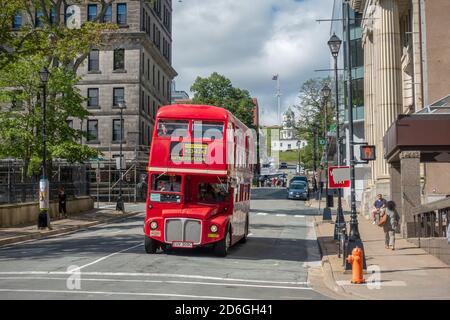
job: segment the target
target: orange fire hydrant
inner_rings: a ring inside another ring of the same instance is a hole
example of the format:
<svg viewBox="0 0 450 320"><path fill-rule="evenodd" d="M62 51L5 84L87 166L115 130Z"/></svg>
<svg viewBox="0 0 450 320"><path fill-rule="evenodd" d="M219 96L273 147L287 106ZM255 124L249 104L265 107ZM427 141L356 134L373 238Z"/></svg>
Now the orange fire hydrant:
<svg viewBox="0 0 450 320"><path fill-rule="evenodd" d="M360 283L365 283L365 280L363 276L363 252L361 248L357 247L355 247L352 251L352 255L347 256L347 262L351 264L352 264L352 279L351 283L362 284Z"/></svg>

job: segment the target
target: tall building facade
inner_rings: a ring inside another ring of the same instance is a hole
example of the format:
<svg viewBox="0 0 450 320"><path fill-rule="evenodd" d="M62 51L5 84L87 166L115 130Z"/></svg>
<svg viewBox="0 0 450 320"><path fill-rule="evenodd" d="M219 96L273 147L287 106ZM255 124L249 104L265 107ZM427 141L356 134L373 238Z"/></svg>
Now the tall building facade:
<svg viewBox="0 0 450 320"><path fill-rule="evenodd" d="M119 144L122 130L123 140L123 153L126 160L137 159L147 160L156 113L160 106L171 103L171 82L177 74L172 66L172 0L157 0L151 4L147 1L140 0L112 1L105 14L104 21L117 24L118 29L108 34L108 43L100 48L93 48L84 62L77 71L81 79L78 86L87 99L86 106L91 115L82 123L73 123L74 128L83 128L90 135L83 142L101 151L107 160L119 156ZM92 20L101 10L101 4L87 1L81 8L81 22ZM119 102L124 102L123 123L120 122Z"/></svg>
<svg viewBox="0 0 450 320"><path fill-rule="evenodd" d="M350 9L349 23L350 35L350 44L352 87L353 123L353 138L355 142L365 142L365 131L364 83L364 53L361 42L362 40L362 33L361 22L362 14ZM346 16L346 6L342 0L335 0L333 9L332 20L330 35L336 34L342 41L341 47L338 58L338 77L340 121L340 136L344 138L341 145L341 153L342 165L349 165L350 145L345 142L349 141L349 131L347 93L347 72L348 66L345 58L347 53L347 38L344 19ZM364 190L366 187L370 173L370 167L363 164L357 164L355 167L355 190L357 205L361 203ZM344 189L343 198L350 204L350 189ZM354 150L355 157L359 159L359 148L355 145ZM330 150L336 151L335 138ZM331 58L330 70L334 68L334 59ZM331 72L330 77L334 80L334 72ZM331 88L335 89L334 84ZM335 155L334 162L337 160Z"/></svg>
<svg viewBox="0 0 450 320"><path fill-rule="evenodd" d="M377 146L377 160L371 163L372 174L363 196L364 210L367 212L377 192L389 197L390 191L390 176L388 164L384 158L383 137L387 130L400 114L411 114L417 112L450 94L450 40L447 34L450 27L450 0L352 0L351 5L354 10L362 14L362 44L364 51L364 74L365 134L368 142ZM449 164L422 163L422 202L432 201L450 194L450 171Z"/></svg>

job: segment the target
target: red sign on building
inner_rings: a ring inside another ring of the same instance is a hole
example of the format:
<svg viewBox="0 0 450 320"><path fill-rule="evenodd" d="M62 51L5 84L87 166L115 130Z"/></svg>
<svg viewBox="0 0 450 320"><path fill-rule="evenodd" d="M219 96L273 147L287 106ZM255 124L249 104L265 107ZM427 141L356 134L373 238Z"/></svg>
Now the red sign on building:
<svg viewBox="0 0 450 320"><path fill-rule="evenodd" d="M329 188L331 189L342 188L346 188L350 187L350 167L348 166L330 166L328 169L328 174Z"/></svg>

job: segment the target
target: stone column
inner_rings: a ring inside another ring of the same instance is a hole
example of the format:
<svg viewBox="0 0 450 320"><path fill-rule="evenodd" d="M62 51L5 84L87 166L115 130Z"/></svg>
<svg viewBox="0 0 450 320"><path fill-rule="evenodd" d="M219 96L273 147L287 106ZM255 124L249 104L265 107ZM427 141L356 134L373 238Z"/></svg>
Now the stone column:
<svg viewBox="0 0 450 320"><path fill-rule="evenodd" d="M362 40L364 53L364 95L365 121L364 126L365 134L365 138L369 145L375 145L373 130L374 130L374 87L373 78L374 74L373 69L373 53L372 30L365 26ZM370 162L371 170L371 181L369 181L369 188L375 180L375 171L373 167L373 162Z"/></svg>
<svg viewBox="0 0 450 320"><path fill-rule="evenodd" d="M401 214L401 232L404 238L414 236L414 227L412 211L413 208L421 204L420 172L420 151L405 151L400 153L400 164L401 186L401 211L398 213Z"/></svg>
<svg viewBox="0 0 450 320"><path fill-rule="evenodd" d="M375 140L377 147L376 174L377 181L389 179L389 171L387 163L383 156L383 137L390 125L395 121L397 116L402 111L401 64L399 14L397 0L380 0L375 14L374 31L374 45L376 89L374 93L376 97L374 126L375 124Z"/></svg>
<svg viewBox="0 0 450 320"><path fill-rule="evenodd" d="M390 163L390 195L389 200L393 200L396 205L396 209L399 215L403 214L402 213L402 201L401 178L401 169L400 162ZM401 220L402 222L403 220L403 216Z"/></svg>

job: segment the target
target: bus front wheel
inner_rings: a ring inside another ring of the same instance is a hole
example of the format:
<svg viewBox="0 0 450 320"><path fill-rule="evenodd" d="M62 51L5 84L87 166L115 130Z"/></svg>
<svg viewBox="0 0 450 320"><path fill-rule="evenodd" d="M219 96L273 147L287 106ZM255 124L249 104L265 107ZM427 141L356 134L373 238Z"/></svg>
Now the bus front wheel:
<svg viewBox="0 0 450 320"><path fill-rule="evenodd" d="M231 229L229 226L227 229L227 232L223 239L216 243L214 250L215 254L220 257L225 257L228 253L229 248L231 244Z"/></svg>
<svg viewBox="0 0 450 320"><path fill-rule="evenodd" d="M156 240L155 240L146 236L145 237L145 242L144 244L146 253L151 254L157 253L156 252L158 248L159 244Z"/></svg>

